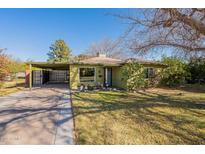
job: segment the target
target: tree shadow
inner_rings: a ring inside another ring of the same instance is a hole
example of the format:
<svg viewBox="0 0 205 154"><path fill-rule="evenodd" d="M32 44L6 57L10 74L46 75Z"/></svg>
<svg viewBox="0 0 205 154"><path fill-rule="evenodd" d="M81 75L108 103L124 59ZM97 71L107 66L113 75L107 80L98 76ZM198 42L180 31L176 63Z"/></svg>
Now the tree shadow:
<svg viewBox="0 0 205 154"><path fill-rule="evenodd" d="M175 87L177 86L173 87L161 87L162 89L169 90L178 90L187 92L198 93L204 93L205 91L205 84L200 84L202 85L198 84L187 84L183 86L181 86Z"/></svg>
<svg viewBox="0 0 205 154"><path fill-rule="evenodd" d="M194 128L196 121L188 119L182 115L178 115L166 113L163 108L181 109L190 113L190 115L194 115L198 117L205 117L205 101L201 101L200 103L194 102L190 100L186 100L174 98L166 95L156 93L142 92L138 92L137 96L135 94L108 92L98 92L99 97L95 98L96 94L91 92L88 97L82 96L79 94L73 94L75 98L74 101L79 101L84 103L88 103L88 105L73 105L74 111L74 117L82 115L92 114L122 110L128 111L126 113L126 117L136 120L136 125L140 121L143 123L149 124L153 129L161 133L170 138L170 142L167 144L205 144L205 134L197 130L197 125L195 131L194 131L183 126L187 124L191 124ZM163 127L162 122L167 122L174 127L170 129ZM153 111L153 108L159 108L163 109L156 112ZM179 138L180 142L176 142L176 140L171 140L175 138Z"/></svg>
<svg viewBox="0 0 205 154"><path fill-rule="evenodd" d="M49 95L49 96L45 94L45 96L29 93L23 96L11 98L13 96L9 96L9 99L5 98L2 98L2 102L4 101L9 103L10 98L11 100L15 100L16 101L12 104L7 105L9 106L1 106L0 111L0 139L5 138L5 136L9 135L10 130L10 126L20 127L20 129L29 128L33 129L32 128L36 126L32 125L31 120L33 120L38 123L38 132L32 132L32 136L35 137L44 132L48 132L50 134L54 136L56 135L56 129L73 118L72 116L63 116L67 114L69 110L69 114L71 110L71 107L68 107L64 105L69 102L67 96L66 98L62 97L66 93L57 93L55 90L54 92L58 94L55 94ZM40 138L38 143L47 144L49 143L45 142L46 141ZM34 102L34 106L32 106L32 102ZM24 101L23 105L22 106L22 101ZM26 101L29 104L25 104ZM59 118L59 115L61 115L61 118ZM51 144L53 144L53 141L51 141ZM31 99L33 101L30 103ZM34 91L31 92L35 92L35 89Z"/></svg>

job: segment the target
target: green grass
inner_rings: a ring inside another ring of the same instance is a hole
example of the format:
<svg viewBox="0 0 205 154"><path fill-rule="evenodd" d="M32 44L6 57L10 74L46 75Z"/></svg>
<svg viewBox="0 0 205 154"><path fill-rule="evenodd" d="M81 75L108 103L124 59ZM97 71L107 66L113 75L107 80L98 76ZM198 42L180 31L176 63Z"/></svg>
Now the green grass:
<svg viewBox="0 0 205 154"><path fill-rule="evenodd" d="M189 88L181 90L165 89L155 88L157 89L150 89L145 92L133 93L108 91L73 93L73 103L75 126L76 140L77 144L205 144L205 91L200 91Z"/></svg>
<svg viewBox="0 0 205 154"><path fill-rule="evenodd" d="M13 81L7 82L4 83L2 88L0 88L0 97L3 96L7 95L11 93L15 93L16 92L24 89L25 87L25 79L18 79L17 81Z"/></svg>

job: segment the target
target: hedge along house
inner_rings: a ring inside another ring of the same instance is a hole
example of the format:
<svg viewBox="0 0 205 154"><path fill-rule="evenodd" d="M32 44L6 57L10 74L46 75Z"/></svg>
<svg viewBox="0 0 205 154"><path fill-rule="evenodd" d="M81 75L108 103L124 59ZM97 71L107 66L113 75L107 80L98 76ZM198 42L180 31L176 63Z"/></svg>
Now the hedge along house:
<svg viewBox="0 0 205 154"><path fill-rule="evenodd" d="M111 58L105 57L107 56L103 54L99 54L95 57L94 57L79 61L67 63L56 63L36 62L30 63L30 68L27 72L27 83L30 87L38 85L58 83L62 83L67 84L70 89L77 89L82 85L86 87L90 86L93 87L114 87L119 88L126 89L127 83L126 76L123 75L122 69L123 65L130 62L135 61L143 65L146 69L146 78L150 78L154 76L155 72L167 66L159 62L153 61L143 61L135 59L122 60L118 59Z"/></svg>

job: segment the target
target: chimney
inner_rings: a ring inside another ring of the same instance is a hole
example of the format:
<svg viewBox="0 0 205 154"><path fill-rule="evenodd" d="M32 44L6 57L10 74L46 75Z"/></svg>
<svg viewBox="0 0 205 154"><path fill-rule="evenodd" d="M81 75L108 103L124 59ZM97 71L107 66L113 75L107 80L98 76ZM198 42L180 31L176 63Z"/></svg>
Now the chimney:
<svg viewBox="0 0 205 154"><path fill-rule="evenodd" d="M97 57L106 57L106 54L105 54L98 52L97 55Z"/></svg>

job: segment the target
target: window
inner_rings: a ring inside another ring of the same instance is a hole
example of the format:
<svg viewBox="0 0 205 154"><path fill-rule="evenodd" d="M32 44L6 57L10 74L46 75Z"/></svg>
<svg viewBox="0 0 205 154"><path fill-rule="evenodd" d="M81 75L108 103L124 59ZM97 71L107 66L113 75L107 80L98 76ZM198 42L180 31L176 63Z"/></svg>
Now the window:
<svg viewBox="0 0 205 154"><path fill-rule="evenodd" d="M145 70L145 77L147 80L148 76L148 68L145 68L144 72Z"/></svg>
<svg viewBox="0 0 205 154"><path fill-rule="evenodd" d="M155 72L154 68L146 68L145 71L145 78L151 78L155 76Z"/></svg>
<svg viewBox="0 0 205 154"><path fill-rule="evenodd" d="M150 78L154 77L155 74L154 69L155 68L149 68L148 71L148 77Z"/></svg>
<svg viewBox="0 0 205 154"><path fill-rule="evenodd" d="M95 68L80 68L80 82L93 82L94 81L95 73Z"/></svg>

